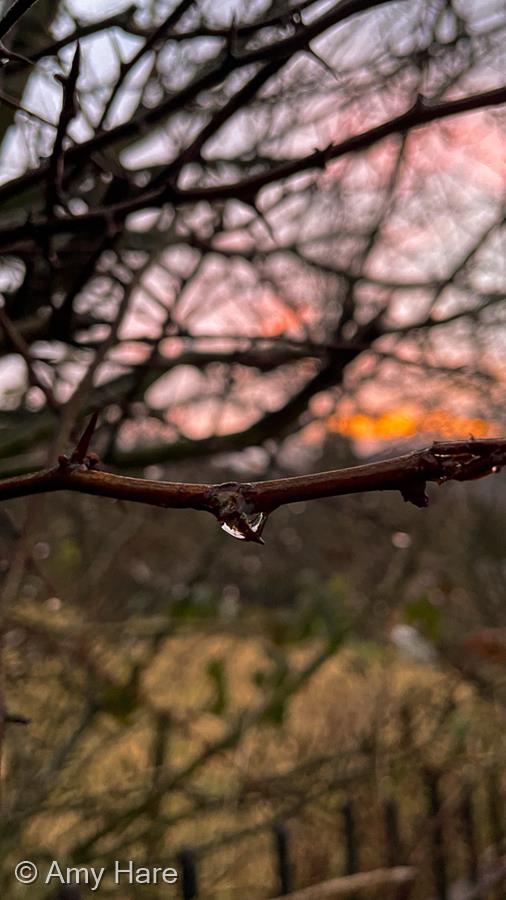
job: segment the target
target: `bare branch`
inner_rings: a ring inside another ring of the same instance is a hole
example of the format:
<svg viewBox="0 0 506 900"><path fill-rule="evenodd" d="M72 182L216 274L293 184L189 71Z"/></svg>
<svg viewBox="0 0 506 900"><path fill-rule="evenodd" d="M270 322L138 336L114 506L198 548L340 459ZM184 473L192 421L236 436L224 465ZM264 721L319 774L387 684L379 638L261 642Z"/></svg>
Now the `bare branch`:
<svg viewBox="0 0 506 900"><path fill-rule="evenodd" d="M89 140L69 149L65 155L65 163L78 164L89 160L91 154L119 142L136 137L142 131L188 105L202 92L222 82L234 71L244 66L281 57L287 61L296 51L306 48L309 42L332 27L357 14L386 4L389 0L348 0L318 17L309 26L301 26L294 35L262 46L236 57L226 51L220 53L214 66L198 73L195 79L152 109L143 110L135 116L111 129L99 131ZM19 177L0 187L0 200L4 200L39 183L47 175L47 163Z"/></svg>
<svg viewBox="0 0 506 900"><path fill-rule="evenodd" d="M329 162L342 156L367 149L387 137L451 116L506 103L506 85L492 90L436 104L414 104L408 111L373 128L304 157L276 166L261 174L250 176L240 181L215 186L180 189L169 183L155 190L148 190L142 194L105 208L92 209L80 215L51 217L27 222L20 226L0 231L0 247L3 252L15 252L28 242L40 240L48 234L65 234L89 232L98 229L104 233L120 228L128 215L146 207L155 207L168 203L175 205L191 204L201 201L219 201L235 198L251 203L262 188L279 180L313 169L324 169Z"/></svg>
<svg viewBox="0 0 506 900"><path fill-rule="evenodd" d="M53 214L55 205L61 198L61 194L63 174L63 144L68 126L75 115L77 110L76 95L76 88L80 67L80 45L77 43L70 69L68 76L58 78L63 87L63 94L61 111L58 123L50 161L47 182L47 195L46 210L48 218Z"/></svg>
<svg viewBox="0 0 506 900"><path fill-rule="evenodd" d="M0 39L4 37L24 14L35 4L36 0L16 0L14 2L0 22Z"/></svg>
<svg viewBox="0 0 506 900"><path fill-rule="evenodd" d="M282 505L321 498L376 491L398 490L405 500L419 507L428 506L426 482L467 481L498 472L506 463L506 439L491 439L433 443L430 447L391 459L338 470L253 483L231 482L217 485L167 482L159 482L94 470L97 460L95 455L86 455L95 421L94 417L70 458L61 456L58 466L23 476L17 476L0 481L0 500L56 491L72 491L169 508L188 508L210 512L215 516L224 530L241 540L262 542L261 533L269 514Z"/></svg>
<svg viewBox="0 0 506 900"><path fill-rule="evenodd" d="M8 342L12 347L23 359L27 367L29 382L34 386L38 387L44 394L49 406L54 412L58 412L58 405L51 388L47 383L40 379L34 368L34 360L31 355L29 347L24 338L16 328L7 315L4 309L0 307L0 326L3 330Z"/></svg>

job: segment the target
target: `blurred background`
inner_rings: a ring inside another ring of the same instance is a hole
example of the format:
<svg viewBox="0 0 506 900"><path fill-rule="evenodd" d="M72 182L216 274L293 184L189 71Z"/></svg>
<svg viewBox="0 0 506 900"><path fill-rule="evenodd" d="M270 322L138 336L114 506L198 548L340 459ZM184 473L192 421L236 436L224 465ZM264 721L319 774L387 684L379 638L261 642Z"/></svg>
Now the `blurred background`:
<svg viewBox="0 0 506 900"><path fill-rule="evenodd" d="M505 435L506 307L504 4L498 0L263 2L37 0L4 36L0 56L0 478L36 471L70 450L92 411L101 412L93 444L105 470L157 479L200 482L251 481L336 468L395 455L440 440ZM313 885L356 872L412 865L414 882L361 889L338 896L433 900L506 898L505 822L506 622L506 479L500 474L476 482L431 486L429 510L419 510L396 494L371 494L287 505L271 515L261 546L237 542L200 511L158 509L68 493L13 500L0 506L2 673L2 897L69 898L56 884L15 885L12 871L18 860L111 868L113 859L178 868L178 886L101 884L103 897L271 898Z"/></svg>

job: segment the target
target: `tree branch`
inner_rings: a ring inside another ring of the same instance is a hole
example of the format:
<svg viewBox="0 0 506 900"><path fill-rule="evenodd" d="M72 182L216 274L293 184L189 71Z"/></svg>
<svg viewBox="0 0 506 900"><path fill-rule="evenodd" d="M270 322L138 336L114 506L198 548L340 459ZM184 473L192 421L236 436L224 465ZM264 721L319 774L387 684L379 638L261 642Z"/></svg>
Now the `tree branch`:
<svg viewBox="0 0 506 900"><path fill-rule="evenodd" d="M49 163L47 183L47 195L46 210L48 219L54 214L55 205L62 200L63 160L64 142L68 126L78 111L76 93L76 88L80 70L80 44L77 42L68 77L56 77L62 85L63 89L62 105L51 155Z"/></svg>
<svg viewBox="0 0 506 900"><path fill-rule="evenodd" d="M49 234L79 234L98 230L103 233L120 229L129 214L147 207L159 207L168 202L176 206L204 201L213 202L234 199L252 203L262 187L309 170L324 169L329 162L347 154L365 150L389 136L407 131L447 117L506 103L506 84L496 89L436 104L415 103L409 110L377 126L303 157L273 167L268 171L225 184L180 189L171 182L156 189L149 188L141 194L104 208L96 208L79 215L64 215L28 221L21 225L0 230L0 247L3 252L15 252L23 249L27 242L38 241Z"/></svg>
<svg viewBox="0 0 506 900"><path fill-rule="evenodd" d="M30 348L23 337L16 328L7 315L4 309L0 307L0 327L3 331L8 342L13 348L23 359L27 367L28 377L30 384L39 388L44 394L48 404L52 411L57 413L59 408L51 387L40 378L35 370L34 365L35 360L31 356Z"/></svg>
<svg viewBox="0 0 506 900"><path fill-rule="evenodd" d="M11 29L22 16L35 4L36 0L15 0L4 16L0 21L0 39L2 39Z"/></svg>
<svg viewBox="0 0 506 900"><path fill-rule="evenodd" d="M226 49L216 57L215 64L205 68L175 94L171 94L156 107L142 110L134 117L108 130L100 130L89 139L68 149L64 155L65 165L78 165L89 161L91 154L123 141L135 139L148 128L187 106L201 93L225 81L231 73L245 66L282 57L287 61L294 53L305 48L309 42L330 28L361 12L386 4L389 0L346 0L315 19L310 25L299 27L294 35L255 48L236 57ZM3 202L37 185L47 177L47 163L0 186L0 201Z"/></svg>
<svg viewBox="0 0 506 900"><path fill-rule="evenodd" d="M0 501L35 494L66 490L169 508L188 508L210 512L215 516L223 529L238 539L262 543L261 534L269 514L282 505L321 498L374 491L398 490L405 500L419 507L428 506L426 482L467 481L498 472L506 463L506 439L491 439L433 443L430 447L391 459L338 470L253 483L230 482L216 485L153 481L94 470L98 459L94 453L86 456L94 421L87 428L71 457L60 456L58 466L23 476L17 476L0 481Z"/></svg>

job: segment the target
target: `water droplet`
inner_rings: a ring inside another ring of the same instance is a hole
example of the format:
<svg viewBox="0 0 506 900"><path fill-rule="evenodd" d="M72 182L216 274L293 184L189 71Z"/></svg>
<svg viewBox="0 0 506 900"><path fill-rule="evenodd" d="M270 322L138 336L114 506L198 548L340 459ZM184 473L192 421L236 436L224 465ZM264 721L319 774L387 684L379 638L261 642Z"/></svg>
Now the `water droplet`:
<svg viewBox="0 0 506 900"><path fill-rule="evenodd" d="M267 520L267 515L261 511L260 513L250 514L242 513L229 518L228 521L224 520L220 522L222 530L239 540L251 541L259 543L263 543L261 533Z"/></svg>
<svg viewBox="0 0 506 900"><path fill-rule="evenodd" d="M239 540L245 540L245 534L237 527L235 523L231 524L226 522L222 522L220 527L224 531L229 534L233 537Z"/></svg>

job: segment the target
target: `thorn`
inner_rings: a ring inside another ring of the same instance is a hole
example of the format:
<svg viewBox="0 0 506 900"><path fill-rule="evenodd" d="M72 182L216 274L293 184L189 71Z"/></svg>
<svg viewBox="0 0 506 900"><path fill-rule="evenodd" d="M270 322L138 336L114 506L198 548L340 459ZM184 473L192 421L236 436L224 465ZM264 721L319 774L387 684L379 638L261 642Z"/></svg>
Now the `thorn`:
<svg viewBox="0 0 506 900"><path fill-rule="evenodd" d="M96 427L99 413L96 410L91 417L90 420L71 455L69 462L71 463L84 464L88 456L88 451L91 440ZM99 460L94 453L94 465Z"/></svg>
<svg viewBox="0 0 506 900"><path fill-rule="evenodd" d="M335 81L340 81L336 73L328 63L311 48L307 48L306 52L315 59L318 63L322 65L327 72L333 77Z"/></svg>

